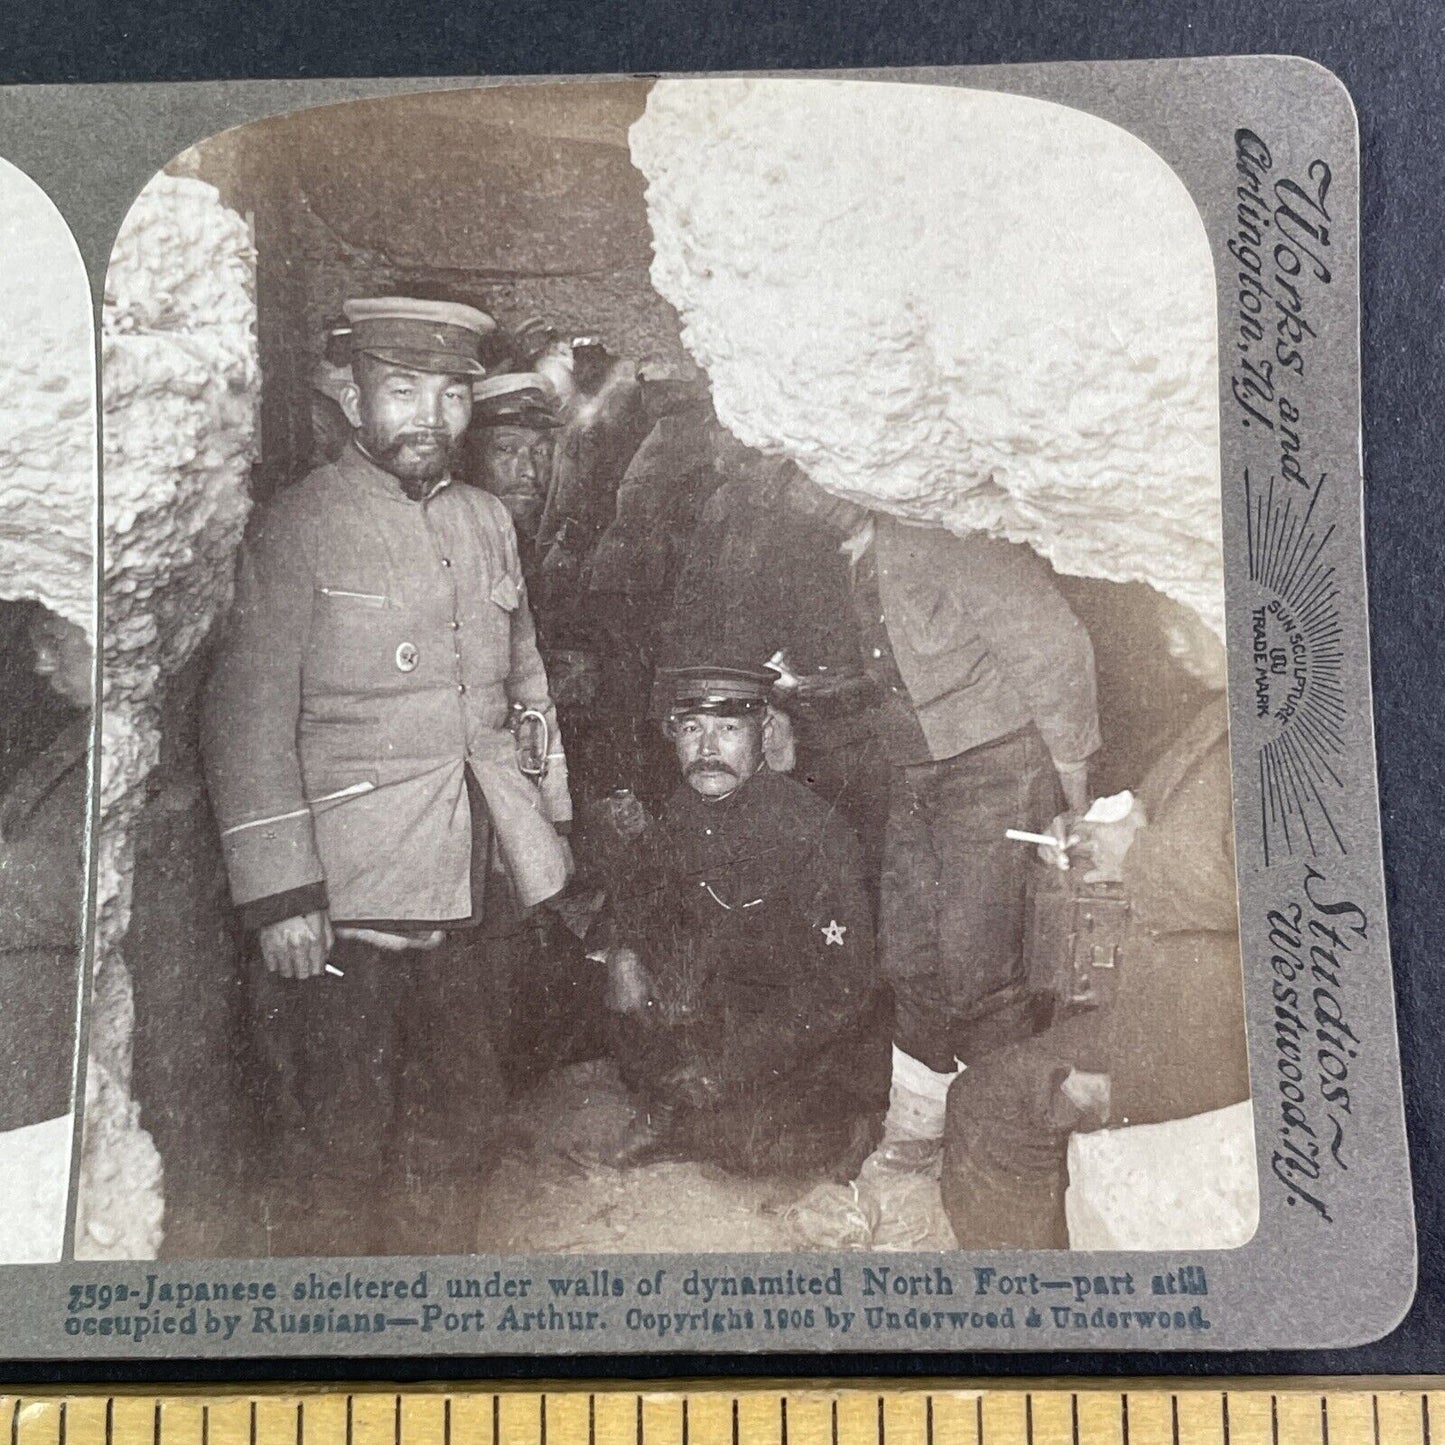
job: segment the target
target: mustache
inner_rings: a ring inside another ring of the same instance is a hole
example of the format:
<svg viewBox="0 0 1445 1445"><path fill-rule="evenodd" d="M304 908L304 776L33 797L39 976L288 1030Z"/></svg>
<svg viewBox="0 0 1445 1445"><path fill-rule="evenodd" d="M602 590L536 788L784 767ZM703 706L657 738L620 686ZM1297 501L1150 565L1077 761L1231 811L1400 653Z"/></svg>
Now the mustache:
<svg viewBox="0 0 1445 1445"><path fill-rule="evenodd" d="M719 760L698 759L687 765L684 771L684 777L690 777L698 774L711 773L721 773L736 779L740 776L732 767Z"/></svg>
<svg viewBox="0 0 1445 1445"><path fill-rule="evenodd" d="M411 431L399 433L385 449L385 455L389 457L394 456L407 446L433 444L448 450L453 445L451 435L444 430L436 431Z"/></svg>

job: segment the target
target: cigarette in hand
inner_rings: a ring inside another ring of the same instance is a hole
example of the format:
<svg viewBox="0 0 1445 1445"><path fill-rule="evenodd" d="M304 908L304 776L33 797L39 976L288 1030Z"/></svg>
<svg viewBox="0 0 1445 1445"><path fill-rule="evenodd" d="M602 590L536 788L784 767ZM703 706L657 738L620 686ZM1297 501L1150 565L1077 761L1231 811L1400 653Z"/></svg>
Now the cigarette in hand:
<svg viewBox="0 0 1445 1445"><path fill-rule="evenodd" d="M1005 829L1006 839L1034 844L1054 850L1056 864L1060 871L1068 871L1071 865L1067 850L1081 840L1076 834L1066 838L1056 834L1044 834L1018 829Z"/></svg>
<svg viewBox="0 0 1445 1445"><path fill-rule="evenodd" d="M325 972L333 976L340 978L345 976L344 972L328 961L325 965Z"/></svg>
<svg viewBox="0 0 1445 1445"><path fill-rule="evenodd" d="M1061 851L1076 844L1080 839L1076 836L1071 836L1066 840L1057 835L1039 833L1011 828L1005 830L1004 836L1011 840L1055 848Z"/></svg>

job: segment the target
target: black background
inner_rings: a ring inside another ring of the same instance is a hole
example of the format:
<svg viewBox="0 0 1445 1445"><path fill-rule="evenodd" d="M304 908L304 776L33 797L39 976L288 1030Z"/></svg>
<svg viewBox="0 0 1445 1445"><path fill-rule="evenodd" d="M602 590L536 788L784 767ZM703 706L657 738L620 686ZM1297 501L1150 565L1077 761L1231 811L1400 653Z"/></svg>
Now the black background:
<svg viewBox="0 0 1445 1445"><path fill-rule="evenodd" d="M1418 1299L1401 1328L1382 1342L1350 1351L1229 1354L874 1355L441 1360L39 1365L0 1364L0 1383L562 1377L652 1379L692 1376L1343 1374L1445 1372L1445 968L1435 953L1443 916L1439 868L1445 736L1442 641L1445 630L1445 579L1440 576L1442 384L1442 305L1445 301L1445 0L1209 0L1126 4L1081 0L629 0L619 4L485 0L150 0L4 0L0 5L0 83L620 72L966 64L1260 53L1305 55L1332 69L1350 89L1360 116L1363 169L1363 366L1367 544L1387 881L1421 1257Z"/></svg>

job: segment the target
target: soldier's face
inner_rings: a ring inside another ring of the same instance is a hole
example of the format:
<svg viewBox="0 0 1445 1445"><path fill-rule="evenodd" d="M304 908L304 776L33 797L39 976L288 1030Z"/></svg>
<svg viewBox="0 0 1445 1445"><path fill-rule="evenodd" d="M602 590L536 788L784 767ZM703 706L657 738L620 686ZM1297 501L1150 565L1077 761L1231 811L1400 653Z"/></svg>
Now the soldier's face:
<svg viewBox="0 0 1445 1445"><path fill-rule="evenodd" d="M415 371L363 357L352 385L343 389L341 402L363 448L373 459L399 479L412 494L443 478L448 472L460 440L470 420L473 403L470 379Z"/></svg>
<svg viewBox="0 0 1445 1445"><path fill-rule="evenodd" d="M722 798L732 793L756 773L762 761L762 727L760 719L695 713L676 718L672 725L672 735L679 763L686 780L695 791L708 798Z"/></svg>
<svg viewBox="0 0 1445 1445"><path fill-rule="evenodd" d="M519 534L530 538L536 534L545 501L545 442L540 432L517 426L488 427L482 434L481 453L483 480L486 489L501 500L509 513Z"/></svg>

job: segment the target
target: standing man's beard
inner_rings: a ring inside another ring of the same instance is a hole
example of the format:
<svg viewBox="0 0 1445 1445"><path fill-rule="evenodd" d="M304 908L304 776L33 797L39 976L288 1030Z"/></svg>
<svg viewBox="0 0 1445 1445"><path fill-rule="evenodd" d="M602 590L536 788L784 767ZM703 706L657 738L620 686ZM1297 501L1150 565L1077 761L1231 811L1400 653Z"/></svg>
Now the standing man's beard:
<svg viewBox="0 0 1445 1445"><path fill-rule="evenodd" d="M363 431L358 438L368 455L396 478L409 498L419 500L427 494L435 484L448 474L457 445L446 431L409 431L398 433L386 446L379 446Z"/></svg>

